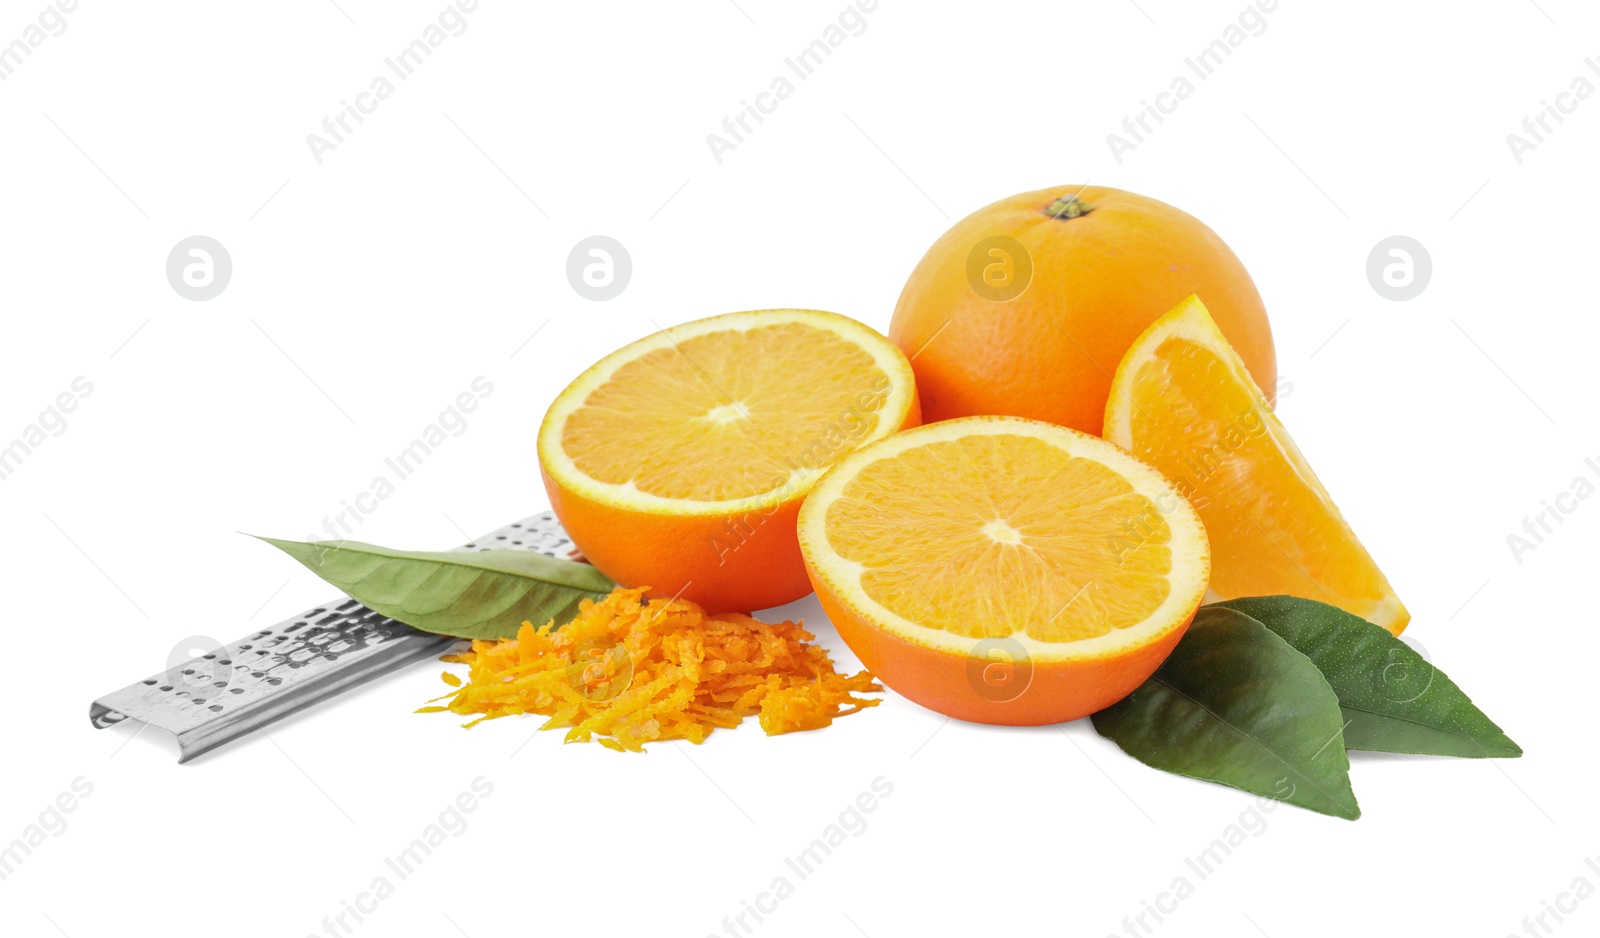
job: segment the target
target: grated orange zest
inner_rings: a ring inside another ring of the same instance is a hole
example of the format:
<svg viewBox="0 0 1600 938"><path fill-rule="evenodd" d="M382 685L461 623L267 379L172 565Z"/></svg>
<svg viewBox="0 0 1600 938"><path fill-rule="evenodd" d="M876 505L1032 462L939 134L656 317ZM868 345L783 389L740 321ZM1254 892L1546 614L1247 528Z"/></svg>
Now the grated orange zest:
<svg viewBox="0 0 1600 938"><path fill-rule="evenodd" d="M451 700L447 707L423 707L421 711L479 715L464 726L504 716L531 713L549 717L540 729L567 728L566 742L595 742L620 751L642 751L646 742L681 738L700 744L715 728L733 728L752 713L768 735L823 728L839 717L879 704L881 700L855 696L884 690L866 670L849 677L836 671L828 654L798 622L769 624L739 613L708 614L698 605L685 599L644 600L647 588L618 588L600 602L584 600L576 619L562 627L524 622L514 640L473 642L471 650L443 658L470 668L464 684L453 672L442 675L445 683L457 688L438 700Z"/></svg>

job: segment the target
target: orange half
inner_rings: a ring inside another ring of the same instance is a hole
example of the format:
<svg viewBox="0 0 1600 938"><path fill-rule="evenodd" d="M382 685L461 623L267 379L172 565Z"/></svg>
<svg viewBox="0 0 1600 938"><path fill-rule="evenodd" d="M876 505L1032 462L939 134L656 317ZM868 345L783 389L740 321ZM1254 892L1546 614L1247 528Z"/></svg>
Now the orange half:
<svg viewBox="0 0 1600 938"><path fill-rule="evenodd" d="M840 634L873 673L895 690L933 710L971 721L1025 725L1076 719L1125 697L1149 676L1177 643L1205 592L1210 561L1205 531L1195 511L1159 473L1102 440L1060 426L1021 418L979 416L939 422L889 437L846 456L820 481L800 511L799 538L814 588Z"/></svg>
<svg viewBox="0 0 1600 938"><path fill-rule="evenodd" d="M651 588L650 597L682 596L713 612L757 610L789 602L810 592L794 529L799 506L817 478L843 454L920 421L912 368L890 340L847 316L811 310L779 309L727 314L668 328L624 347L588 369L556 398L539 429L538 450L543 478L557 516L587 559L623 586Z"/></svg>
<svg viewBox="0 0 1600 938"><path fill-rule="evenodd" d="M1331 603L1399 634L1409 620L1409 613L1343 516L1198 298L1191 296L1157 321L1130 347L1115 376L1105 418L1105 438L1161 470L1186 494L1204 520L1213 549L1212 591L1222 598L1285 594Z"/></svg>

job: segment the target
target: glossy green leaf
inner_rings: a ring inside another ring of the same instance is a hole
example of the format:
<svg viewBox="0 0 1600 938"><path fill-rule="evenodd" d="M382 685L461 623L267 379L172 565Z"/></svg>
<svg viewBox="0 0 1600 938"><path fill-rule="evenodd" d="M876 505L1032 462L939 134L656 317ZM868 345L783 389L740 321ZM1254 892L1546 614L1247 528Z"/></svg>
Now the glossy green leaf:
<svg viewBox="0 0 1600 938"><path fill-rule="evenodd" d="M522 621L567 623L577 613L581 599L603 599L615 584L592 565L548 557L532 551L506 549L450 552L418 552L394 550L353 541L304 542L260 538L277 547L356 600L379 613L422 630L450 636L488 640L514 637Z"/></svg>
<svg viewBox="0 0 1600 938"><path fill-rule="evenodd" d="M1344 732L1346 748L1465 757L1517 757L1523 750L1480 710L1453 681L1404 642L1378 626L1329 604L1288 596L1271 596L1230 600L1216 605L1242 612L1260 622L1310 659L1335 691L1348 723Z"/></svg>
<svg viewBox="0 0 1600 938"><path fill-rule="evenodd" d="M1213 606L1200 609L1186 634L1155 674L1128 697L1093 716L1094 728L1141 762L1169 772L1215 782L1352 821L1361 814L1349 782L1341 714L1336 696L1313 664L1273 632L1243 613Z"/></svg>

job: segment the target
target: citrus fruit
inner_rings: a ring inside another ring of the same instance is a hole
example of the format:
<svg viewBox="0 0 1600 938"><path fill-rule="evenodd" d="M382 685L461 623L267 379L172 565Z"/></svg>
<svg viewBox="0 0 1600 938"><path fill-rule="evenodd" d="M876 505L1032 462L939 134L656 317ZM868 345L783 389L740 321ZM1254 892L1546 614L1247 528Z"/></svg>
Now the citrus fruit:
<svg viewBox="0 0 1600 938"><path fill-rule="evenodd" d="M1213 550L1212 590L1225 599L1282 593L1333 604L1399 634L1410 617L1389 583L1340 513L1240 359L1197 297L1189 297L1152 325L1131 347L1118 370L1105 415L1105 437L1164 472L1189 498L1205 522Z"/></svg>
<svg viewBox="0 0 1600 938"><path fill-rule="evenodd" d="M800 503L827 466L858 446L920 422L918 401L909 364L893 343L861 323L835 313L784 309L733 313L663 329L606 357L579 376L553 402L538 432L541 473L554 510L576 545L598 569L625 586L650 587L651 598L681 596L712 612L747 611L787 603L810 592L794 528Z"/></svg>
<svg viewBox="0 0 1600 938"><path fill-rule="evenodd" d="M1174 487L1157 472L1102 440L1051 424L1009 416L957 418L896 434L843 457L818 483L800 511L799 536L809 575L824 609L848 645L878 679L915 702L953 717L976 722L1029 725L1076 719L1124 698L1155 671L1180 638L1205 593L1210 552L1201 520Z"/></svg>
<svg viewBox="0 0 1600 938"><path fill-rule="evenodd" d="M914 269L899 298L888 334L912 360L926 422L979 414L1004 414L1046 420L1099 436L1112 375L1135 337L1183 297L1195 293L1208 298L1218 323L1262 387L1276 389L1276 364L1270 327L1258 290L1238 258L1210 228L1181 210L1151 198L1111 188L1066 186L1021 194L996 202L964 218L938 239Z"/></svg>

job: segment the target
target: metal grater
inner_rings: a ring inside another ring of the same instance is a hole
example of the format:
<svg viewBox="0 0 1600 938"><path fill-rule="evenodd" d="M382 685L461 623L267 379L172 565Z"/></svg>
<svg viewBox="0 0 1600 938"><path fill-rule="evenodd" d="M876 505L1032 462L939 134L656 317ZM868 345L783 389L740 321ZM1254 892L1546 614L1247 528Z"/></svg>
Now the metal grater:
<svg viewBox="0 0 1600 938"><path fill-rule="evenodd" d="M379 676L395 671L413 662L444 653L458 640L418 630L382 615L345 596L265 628L210 654L191 659L92 702L89 719L99 729L133 718L177 735L181 763ZM526 549L566 560L578 557L573 544L552 513L547 511L500 529L456 550Z"/></svg>

